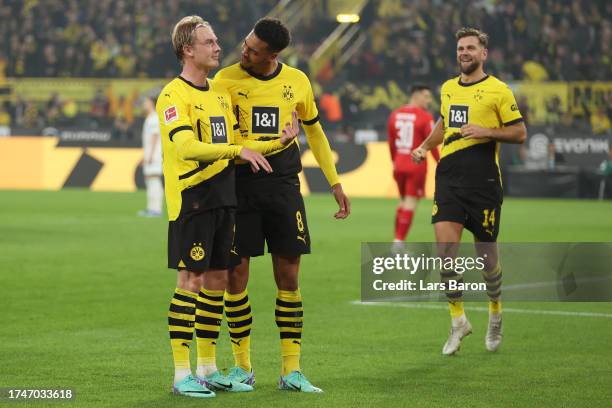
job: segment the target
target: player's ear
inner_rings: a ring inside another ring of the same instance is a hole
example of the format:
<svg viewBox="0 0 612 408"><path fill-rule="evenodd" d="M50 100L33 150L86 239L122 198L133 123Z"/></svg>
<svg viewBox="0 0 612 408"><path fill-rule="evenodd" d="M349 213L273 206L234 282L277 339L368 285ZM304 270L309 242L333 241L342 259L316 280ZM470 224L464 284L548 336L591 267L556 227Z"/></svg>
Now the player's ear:
<svg viewBox="0 0 612 408"><path fill-rule="evenodd" d="M486 61L488 54L488 50L487 48L483 48L483 56Z"/></svg>
<svg viewBox="0 0 612 408"><path fill-rule="evenodd" d="M274 52L270 53L270 54L268 58L270 62L274 61L278 56L278 52Z"/></svg>
<svg viewBox="0 0 612 408"><path fill-rule="evenodd" d="M184 45L183 48L183 54L184 56L189 55L190 57L193 56L192 47L191 45Z"/></svg>

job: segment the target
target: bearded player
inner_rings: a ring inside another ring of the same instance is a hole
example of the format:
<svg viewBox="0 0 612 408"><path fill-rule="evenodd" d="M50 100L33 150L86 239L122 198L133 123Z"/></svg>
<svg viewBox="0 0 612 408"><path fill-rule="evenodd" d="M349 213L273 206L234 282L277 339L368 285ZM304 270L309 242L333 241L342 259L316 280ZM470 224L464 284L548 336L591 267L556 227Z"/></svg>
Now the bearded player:
<svg viewBox="0 0 612 408"><path fill-rule="evenodd" d="M445 82L441 88L440 119L427 139L412 153L416 162L422 161L427 151L442 143L441 159L436 171L436 185L432 215L439 256L446 257L456 257L463 230L467 229L473 234L477 255L486 258L485 267L482 271L489 299L489 322L484 344L488 351L497 351L502 341L502 316L501 299L502 269L499 262L496 243L500 225L503 196L499 158L500 143L523 143L527 135L525 124L511 89L502 81L484 72L484 64L487 58L488 34L474 28L462 28L456 32L457 47L456 56L461 75ZM446 294L451 314L451 331L442 351L444 355L452 355L459 350L462 340L471 333L472 327L464 312L462 290L448 290ZM452 281L463 283L463 275L450 269L440 271L443 283Z"/></svg>

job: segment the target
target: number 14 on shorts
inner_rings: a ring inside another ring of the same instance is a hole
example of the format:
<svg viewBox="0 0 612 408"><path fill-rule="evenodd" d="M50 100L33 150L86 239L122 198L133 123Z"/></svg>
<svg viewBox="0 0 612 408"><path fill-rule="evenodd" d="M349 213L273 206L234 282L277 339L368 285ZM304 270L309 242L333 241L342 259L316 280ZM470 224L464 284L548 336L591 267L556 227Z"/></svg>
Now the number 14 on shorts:
<svg viewBox="0 0 612 408"><path fill-rule="evenodd" d="M488 234L493 235L495 228L495 222L496 218L495 213L495 209L483 209L483 221L482 225L485 229Z"/></svg>

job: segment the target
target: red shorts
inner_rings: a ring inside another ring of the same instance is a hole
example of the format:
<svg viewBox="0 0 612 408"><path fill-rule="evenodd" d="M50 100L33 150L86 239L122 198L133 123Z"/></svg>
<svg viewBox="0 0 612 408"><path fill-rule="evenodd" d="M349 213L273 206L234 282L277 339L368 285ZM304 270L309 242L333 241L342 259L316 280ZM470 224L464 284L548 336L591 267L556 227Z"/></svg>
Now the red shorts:
<svg viewBox="0 0 612 408"><path fill-rule="evenodd" d="M404 172L400 172L394 171L394 178L398 186L399 192L401 197L410 196L419 197L419 198L424 196L425 185L426 179L427 167L419 165L420 166L414 166L410 171Z"/></svg>

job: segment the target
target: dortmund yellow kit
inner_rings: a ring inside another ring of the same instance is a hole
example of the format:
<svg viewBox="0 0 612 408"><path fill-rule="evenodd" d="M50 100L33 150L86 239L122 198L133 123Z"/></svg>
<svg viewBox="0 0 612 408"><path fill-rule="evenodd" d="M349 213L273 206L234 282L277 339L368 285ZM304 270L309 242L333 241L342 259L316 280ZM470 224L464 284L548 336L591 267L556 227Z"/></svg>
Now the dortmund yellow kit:
<svg viewBox="0 0 612 408"><path fill-rule="evenodd" d="M498 236L501 206L503 198L499 165L499 142L485 139L464 139L460 130L463 125L472 124L487 128L499 128L519 123L523 120L512 91L506 84L493 76L488 75L479 81L467 84L462 83L459 77L448 80L442 86L440 92L441 103L440 112L444 127L444 136L441 157L436 173L436 186L432 222L449 221L461 223L481 241L495 241Z"/></svg>
<svg viewBox="0 0 612 408"><path fill-rule="evenodd" d="M169 221L168 258L169 268L183 268L193 271L202 271L211 268L224 269L229 266L229 258L232 247L236 201L235 188L235 174L233 159L239 156L242 146L235 145L235 136L240 137L237 123L232 111L230 95L224 87L209 79L205 87L197 86L182 77L177 77L165 86L159 95L156 107L161 133L165 190ZM265 153L283 147L278 140L274 142L245 144L250 148Z"/></svg>
<svg viewBox="0 0 612 408"><path fill-rule="evenodd" d="M298 141L296 140L283 149L266 155L274 171L268 174L250 172L247 165L236 161L236 176L238 204L236 227L236 245L241 256L258 256L264 254L264 241L267 242L269 252L290 256L310 253L310 242L303 200L299 191L298 173L302 170ZM296 111L305 131L308 143L330 185L339 183L329 143L321 127L311 85L306 75L299 70L280 63L271 75L263 76L245 70L238 63L220 70L214 78L227 88L231 95L232 107L239 126L241 136L235 143L242 144L250 140L277 140L285 123L291 122L291 112Z"/></svg>

